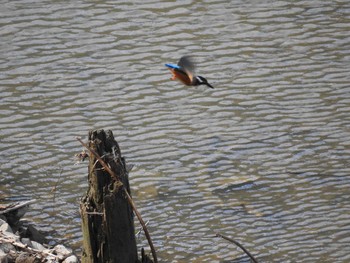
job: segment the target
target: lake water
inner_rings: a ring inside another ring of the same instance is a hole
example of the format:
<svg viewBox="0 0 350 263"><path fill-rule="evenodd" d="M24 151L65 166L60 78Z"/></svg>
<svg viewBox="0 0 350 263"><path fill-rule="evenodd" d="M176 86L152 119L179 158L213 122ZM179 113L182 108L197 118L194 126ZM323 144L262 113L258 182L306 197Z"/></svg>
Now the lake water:
<svg viewBox="0 0 350 263"><path fill-rule="evenodd" d="M89 130L102 128L112 130L127 161L135 165L130 174L130 182L135 202L148 226L161 262L249 262L237 246L213 237L217 232L239 241L261 262L350 262L350 4L348 0L276 1L77 1L52 1L5 0L1 2L0 33L0 191L1 199L36 199L26 217L54 238L72 247L79 253L81 245L79 202L87 188L87 162L75 165L74 155L83 149L74 137L86 138ZM171 75L163 63L176 63L182 55L192 55L197 62L197 73L207 78L215 89L204 87L188 87L170 80ZM149 250L145 238L141 235L137 244Z"/></svg>

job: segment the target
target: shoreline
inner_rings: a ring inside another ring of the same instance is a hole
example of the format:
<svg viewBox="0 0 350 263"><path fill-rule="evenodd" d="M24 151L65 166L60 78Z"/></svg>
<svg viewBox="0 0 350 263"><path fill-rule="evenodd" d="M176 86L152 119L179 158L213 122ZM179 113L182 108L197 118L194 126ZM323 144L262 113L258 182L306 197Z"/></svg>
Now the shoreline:
<svg viewBox="0 0 350 263"><path fill-rule="evenodd" d="M57 244L54 246L47 244L49 243L44 234L30 223L25 224L21 219L27 211L30 204L35 203L35 200L25 201L15 202L4 205L0 205L0 263L10 263L14 262L19 263L34 263L38 262L65 263L80 263L78 257L74 254L72 249L61 244Z"/></svg>

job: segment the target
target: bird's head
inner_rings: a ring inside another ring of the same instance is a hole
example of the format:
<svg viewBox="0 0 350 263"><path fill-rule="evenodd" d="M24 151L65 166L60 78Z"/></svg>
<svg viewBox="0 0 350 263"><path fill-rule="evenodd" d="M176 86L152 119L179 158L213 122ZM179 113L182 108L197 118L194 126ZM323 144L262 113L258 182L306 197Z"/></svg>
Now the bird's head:
<svg viewBox="0 0 350 263"><path fill-rule="evenodd" d="M194 85L196 86L201 85L206 85L211 88L214 89L214 87L210 84L208 83L207 79L201 76L197 76L195 77L195 81Z"/></svg>

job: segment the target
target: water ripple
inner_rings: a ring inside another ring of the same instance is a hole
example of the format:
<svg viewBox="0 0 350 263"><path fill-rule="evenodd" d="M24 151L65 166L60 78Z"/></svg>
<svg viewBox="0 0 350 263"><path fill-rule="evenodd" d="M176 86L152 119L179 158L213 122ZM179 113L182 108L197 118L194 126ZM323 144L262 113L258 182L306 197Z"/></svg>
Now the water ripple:
<svg viewBox="0 0 350 263"><path fill-rule="evenodd" d="M233 261L246 262L242 254L228 243L211 237L217 231L240 241L260 259L267 262L345 262L350 260L348 249L349 174L350 98L348 67L350 55L348 34L350 7L347 1L277 1L272 4L262 1L253 5L245 1L163 2L152 1L122 2L78 2L32 1L22 0L3 2L0 23L1 42L0 49L0 108L1 176L0 193L5 196L21 195L38 199L27 216L56 237L80 250L81 236L78 208L79 199L86 190L86 164L74 166L73 155L81 150L74 136L86 136L88 130L99 128L112 129L128 161L136 165L130 175L133 196L145 219L150 221L149 228L163 262L212 262ZM163 64L176 62L180 56L193 53L198 64L197 73L206 77L216 89L212 90L201 86L189 88L169 80L170 74ZM148 247L144 240L139 240L140 246Z"/></svg>

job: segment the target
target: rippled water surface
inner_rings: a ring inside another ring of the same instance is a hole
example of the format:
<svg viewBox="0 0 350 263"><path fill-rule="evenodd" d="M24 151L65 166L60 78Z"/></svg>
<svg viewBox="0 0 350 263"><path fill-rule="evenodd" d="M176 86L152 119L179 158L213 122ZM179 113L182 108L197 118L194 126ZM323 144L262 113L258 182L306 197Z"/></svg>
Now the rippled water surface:
<svg viewBox="0 0 350 263"><path fill-rule="evenodd" d="M217 231L242 243L262 262L350 262L350 74L350 4L348 0L328 1L138 1L4 1L0 5L0 155L0 193L3 198L33 198L37 200L25 217L50 233L51 237L62 241L80 251L81 242L80 219L78 210L79 200L87 188L87 163L75 165L74 155L82 150L75 136L86 137L89 130L99 128L112 130L128 162L136 165L129 177L134 199L149 227L161 262L249 262L240 250L232 244L213 236ZM197 63L197 73L207 78L215 89L202 86L189 88L170 80L171 75L163 63L176 63L181 56L192 54ZM138 245L148 248L142 235Z"/></svg>

